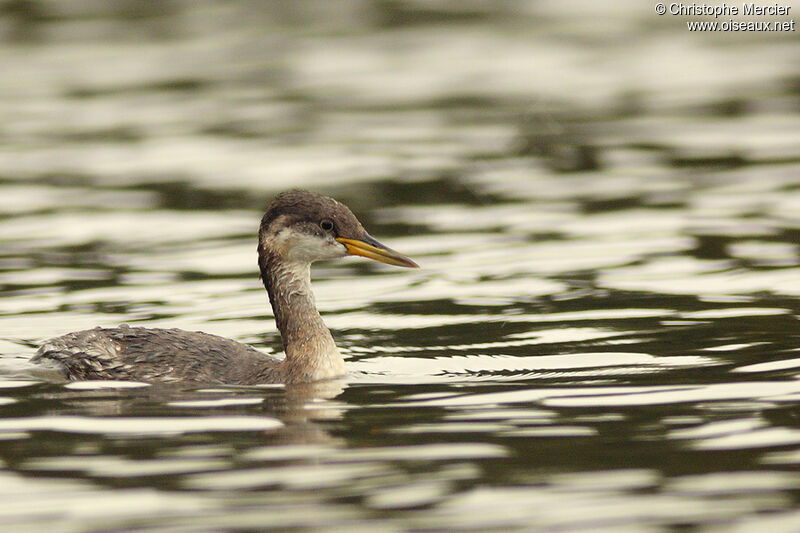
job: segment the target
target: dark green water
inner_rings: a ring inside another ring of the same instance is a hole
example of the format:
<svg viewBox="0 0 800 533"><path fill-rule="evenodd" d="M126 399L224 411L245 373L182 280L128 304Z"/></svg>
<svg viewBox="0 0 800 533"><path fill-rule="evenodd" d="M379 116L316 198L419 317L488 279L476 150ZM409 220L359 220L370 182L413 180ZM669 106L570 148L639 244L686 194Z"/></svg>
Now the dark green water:
<svg viewBox="0 0 800 533"><path fill-rule="evenodd" d="M530 2L115 2L6 2L0 22L0 290L0 529L78 531L318 530L323 531L797 531L800 488L800 108L797 34L689 33L682 17L656 16L652 5ZM255 234L262 211L277 191L300 186L335 196L353 209L372 234L421 263L415 272L354 260L318 264L314 269L316 301L345 356L351 373L346 380L316 386L200 389L127 383L57 383L33 375L27 361L41 339L97 325L132 324L208 331L278 353L281 343L256 272Z"/></svg>

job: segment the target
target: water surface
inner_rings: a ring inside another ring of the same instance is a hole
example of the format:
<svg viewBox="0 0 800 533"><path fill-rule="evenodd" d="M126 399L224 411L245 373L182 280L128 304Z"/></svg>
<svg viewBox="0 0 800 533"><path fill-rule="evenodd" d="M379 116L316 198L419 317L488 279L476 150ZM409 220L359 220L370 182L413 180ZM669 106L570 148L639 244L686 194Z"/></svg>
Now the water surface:
<svg viewBox="0 0 800 533"><path fill-rule="evenodd" d="M0 63L11 76L0 85L0 488L0 527L81 531L282 529L372 531L664 531L797 531L800 451L800 268L800 112L797 35L687 34L679 18L659 18L633 1L600 8L593 3L512 2L490 8L479 3L265 4L246 2L161 2L147 8L72 0L51 5L21 2L3 14ZM314 286L319 307L348 362L347 379L318 385L205 388L123 382L60 383L26 364L40 340L74 330L122 323L208 331L279 355L281 345L256 268L255 234L262 211L277 191L306 186L348 203L372 234L421 263L416 272L351 259L315 265Z"/></svg>

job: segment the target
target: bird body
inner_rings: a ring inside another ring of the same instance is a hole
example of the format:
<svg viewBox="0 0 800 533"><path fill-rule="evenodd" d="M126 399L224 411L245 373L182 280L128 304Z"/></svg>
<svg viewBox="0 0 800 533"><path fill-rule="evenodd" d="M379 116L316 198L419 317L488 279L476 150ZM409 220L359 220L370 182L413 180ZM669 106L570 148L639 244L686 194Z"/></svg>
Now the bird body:
<svg viewBox="0 0 800 533"><path fill-rule="evenodd" d="M123 326L112 328L98 328L70 333L45 341L35 356L36 360L50 360L59 364L68 379L77 380L108 379L154 382L159 381L189 381L207 383L234 383L248 385L281 381L278 369L280 361L251 347L226 338L201 332L193 332L176 329L146 328Z"/></svg>
<svg viewBox="0 0 800 533"><path fill-rule="evenodd" d="M311 287L310 264L318 260L359 255L397 266L417 268L416 263L383 245L371 237L348 208L335 200L309 191L294 190L278 194L261 220L257 249L260 274L267 291L286 356L281 360L232 340L201 332L190 332L177 329L157 329L122 326L115 328L99 328L71 333L43 342L31 362L53 361L58 365L68 379L117 379L147 381L183 381L250 385L270 383L301 383L335 378L345 374L345 365L332 336L316 308Z"/></svg>

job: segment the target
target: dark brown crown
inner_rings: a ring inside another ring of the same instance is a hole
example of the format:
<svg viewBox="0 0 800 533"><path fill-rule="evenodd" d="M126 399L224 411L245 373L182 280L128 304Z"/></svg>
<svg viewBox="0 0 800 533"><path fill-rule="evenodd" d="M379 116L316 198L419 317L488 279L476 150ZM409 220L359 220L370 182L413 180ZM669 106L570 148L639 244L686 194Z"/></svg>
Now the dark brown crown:
<svg viewBox="0 0 800 533"><path fill-rule="evenodd" d="M367 235L362 225L348 207L332 198L321 195L307 190L293 189L277 195L262 218L260 228L261 233L270 231L270 227L274 221L283 216L282 225L290 225L300 223L309 223L319 226L322 222L327 220L333 223L332 233L337 237L356 238L363 238ZM276 231L280 228L272 228L272 231Z"/></svg>

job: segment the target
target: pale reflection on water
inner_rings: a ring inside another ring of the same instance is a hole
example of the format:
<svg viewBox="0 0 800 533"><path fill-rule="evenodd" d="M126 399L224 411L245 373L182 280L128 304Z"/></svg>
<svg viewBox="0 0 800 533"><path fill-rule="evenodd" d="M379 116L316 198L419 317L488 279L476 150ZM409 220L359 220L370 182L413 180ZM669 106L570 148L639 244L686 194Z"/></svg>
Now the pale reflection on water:
<svg viewBox="0 0 800 533"><path fill-rule="evenodd" d="M7 528L87 531L272 529L395 531L463 530L658 531L797 530L800 377L799 112L796 34L686 34L680 17L657 17L634 2L509 2L252 3L246 1L139 4L70 0L57 3L11 2L0 15L0 64L8 74L0 93L0 497L0 522ZM354 260L319 264L314 268L317 303L348 362L347 380L307 386L213 387L160 386L133 382L61 382L56 373L26 363L39 340L73 330L124 323L208 331L278 354L282 348L256 268L255 234L262 211L276 192L291 187L313 188L350 204L371 232L424 267L410 273Z"/></svg>

